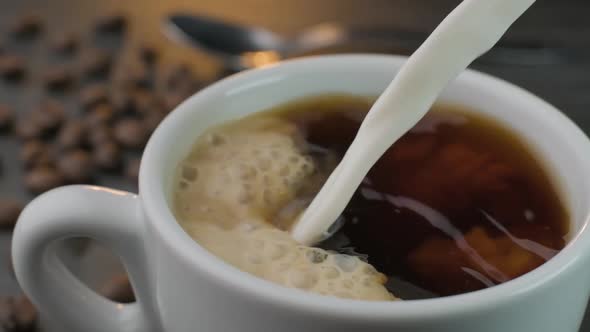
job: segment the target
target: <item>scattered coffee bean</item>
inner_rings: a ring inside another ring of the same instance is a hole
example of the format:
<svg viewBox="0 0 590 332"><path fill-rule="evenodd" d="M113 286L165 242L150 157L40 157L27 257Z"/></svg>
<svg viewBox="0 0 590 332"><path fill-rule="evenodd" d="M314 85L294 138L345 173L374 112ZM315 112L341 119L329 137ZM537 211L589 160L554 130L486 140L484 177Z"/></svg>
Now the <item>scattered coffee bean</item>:
<svg viewBox="0 0 590 332"><path fill-rule="evenodd" d="M60 91L65 89L69 87L73 80L73 75L71 71L68 67L62 66L54 66L47 69L43 76L43 80L45 85L48 90L55 91Z"/></svg>
<svg viewBox="0 0 590 332"><path fill-rule="evenodd" d="M112 106L106 103L104 103L95 107L85 115L85 122L88 128L94 128L98 126L109 124L113 120L114 116L114 111Z"/></svg>
<svg viewBox="0 0 590 332"><path fill-rule="evenodd" d="M113 170L118 168L121 164L121 160L122 154L118 145L111 141L105 141L105 142L98 144L93 151L93 157L94 161L98 167L104 170Z"/></svg>
<svg viewBox="0 0 590 332"><path fill-rule="evenodd" d="M113 141L113 135L111 127L105 125L101 125L96 127L92 127L88 132L88 140L91 145L96 148L103 143Z"/></svg>
<svg viewBox="0 0 590 332"><path fill-rule="evenodd" d="M111 102L114 107L117 114L129 114L134 112L134 99L130 92L125 90L124 87L120 89L116 89L111 93L110 98Z"/></svg>
<svg viewBox="0 0 590 332"><path fill-rule="evenodd" d="M56 100L48 99L41 103L38 109L37 109L31 113L31 119L40 127L44 134L55 130L60 127L63 122L65 118L65 111L64 107L62 103Z"/></svg>
<svg viewBox="0 0 590 332"><path fill-rule="evenodd" d="M174 92L170 92L165 94L163 98L164 100L164 109L166 112L170 112L173 110L185 100L189 96L179 93Z"/></svg>
<svg viewBox="0 0 590 332"><path fill-rule="evenodd" d="M55 168L48 166L42 166L40 167L36 167L31 170L25 175L24 182L26 188L33 193L39 194L64 184L64 179L62 175Z"/></svg>
<svg viewBox="0 0 590 332"><path fill-rule="evenodd" d="M124 32L127 26L127 18L122 14L118 13L114 13L107 16L102 17L97 20L95 29L98 34L120 34Z"/></svg>
<svg viewBox="0 0 590 332"><path fill-rule="evenodd" d="M37 124L35 120L34 120L30 115L22 119L17 122L15 131L17 136L22 140L28 140L32 139L41 138L43 134L43 128Z"/></svg>
<svg viewBox="0 0 590 332"><path fill-rule="evenodd" d="M11 32L14 38L21 39L28 39L36 37L41 31L43 27L43 23L40 17L36 15L29 14L18 18L12 27Z"/></svg>
<svg viewBox="0 0 590 332"><path fill-rule="evenodd" d="M20 159L22 163L27 164L33 164L34 162L42 152L47 150L45 143L40 140L32 140L25 143L21 149L20 154Z"/></svg>
<svg viewBox="0 0 590 332"><path fill-rule="evenodd" d="M77 51L78 47L78 42L76 38L72 35L63 33L54 38L51 43L51 47L54 52L59 55L72 55Z"/></svg>
<svg viewBox="0 0 590 332"><path fill-rule="evenodd" d="M142 115L158 109L160 107L160 103L155 94L151 92L144 89L136 89L132 94L134 108L133 109L136 114Z"/></svg>
<svg viewBox="0 0 590 332"><path fill-rule="evenodd" d="M192 71L188 65L184 64L178 64L171 67L165 75L165 79L166 89L169 91L176 91L182 87L186 86L187 82L195 80L193 76Z"/></svg>
<svg viewBox="0 0 590 332"><path fill-rule="evenodd" d="M121 303L130 303L135 302L135 296L131 284L127 275L122 274L112 278L104 285L100 291L102 295L113 301Z"/></svg>
<svg viewBox="0 0 590 332"><path fill-rule="evenodd" d="M156 48L146 45L142 45L139 49L139 55L141 59L146 65L150 66L154 65L157 60L158 56L158 54Z"/></svg>
<svg viewBox="0 0 590 332"><path fill-rule="evenodd" d="M113 73L113 81L116 86L125 90L126 91L132 91L136 88L140 88L151 89L153 86L152 73L145 63L143 63L140 59L132 58L118 64L117 68Z"/></svg>
<svg viewBox="0 0 590 332"><path fill-rule="evenodd" d="M164 118L165 116L163 112L161 111L152 111L144 116L142 119L143 124L147 131L151 134L157 127Z"/></svg>
<svg viewBox="0 0 590 332"><path fill-rule="evenodd" d="M127 148L141 148L146 142L148 135L146 130L141 121L135 118L125 118L120 120L115 124L114 131L114 136L118 143Z"/></svg>
<svg viewBox="0 0 590 332"><path fill-rule="evenodd" d="M0 228L5 229L12 229L15 225L20 214L23 208L23 204L21 201L11 198L7 198L3 197L5 198L0 198Z"/></svg>
<svg viewBox="0 0 590 332"><path fill-rule="evenodd" d="M81 69L83 74L87 76L87 78L92 79L101 78L106 76L110 70L111 65L112 61L111 57L103 51L99 50L92 50L94 51L89 51L83 54L81 60Z"/></svg>
<svg viewBox="0 0 590 332"><path fill-rule="evenodd" d="M0 297L0 330L7 332L32 332L36 330L37 322L37 311L34 306L30 301L30 300L23 295L18 295L20 296Z"/></svg>
<svg viewBox="0 0 590 332"><path fill-rule="evenodd" d="M14 111L11 107L4 105L0 105L0 131L4 131L10 129L12 126L14 122Z"/></svg>
<svg viewBox="0 0 590 332"><path fill-rule="evenodd" d="M21 148L19 158L24 168L27 169L39 167L44 166L48 166L52 164L53 160L48 145L39 140L34 139L26 142Z"/></svg>
<svg viewBox="0 0 590 332"><path fill-rule="evenodd" d="M82 107L86 110L88 110L100 104L108 101L108 93L107 88L104 84L98 83L94 83L83 88L80 93L80 103Z"/></svg>
<svg viewBox="0 0 590 332"><path fill-rule="evenodd" d="M6 80L12 81L16 81L22 79L25 73L25 66L24 61L21 57L13 55L5 54L0 56L0 75Z"/></svg>
<svg viewBox="0 0 590 332"><path fill-rule="evenodd" d="M70 183L81 183L90 180L94 170L92 159L88 152L81 149L67 151L57 162L57 168L63 176L66 181Z"/></svg>
<svg viewBox="0 0 590 332"><path fill-rule="evenodd" d="M150 71L142 65L137 67L128 73L128 81L131 86L140 88L149 89L153 88L154 85Z"/></svg>
<svg viewBox="0 0 590 332"><path fill-rule="evenodd" d="M141 160L140 158L133 158L127 162L125 173L125 174L127 178L135 183L137 182L139 176L139 172Z"/></svg>
<svg viewBox="0 0 590 332"><path fill-rule="evenodd" d="M80 147L86 143L87 128L84 122L78 119L70 119L61 129L58 134L57 138L57 142L60 148L63 150Z"/></svg>

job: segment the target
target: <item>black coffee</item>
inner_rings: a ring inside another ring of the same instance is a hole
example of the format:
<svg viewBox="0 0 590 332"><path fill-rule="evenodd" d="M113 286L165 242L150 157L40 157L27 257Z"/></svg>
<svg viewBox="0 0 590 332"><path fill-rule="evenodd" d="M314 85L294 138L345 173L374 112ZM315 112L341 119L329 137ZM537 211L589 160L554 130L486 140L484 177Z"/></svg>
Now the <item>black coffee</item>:
<svg viewBox="0 0 590 332"><path fill-rule="evenodd" d="M520 139L494 121L453 106L437 106L417 125L390 148L369 173L342 215L343 226L331 238L320 244L321 248L364 256L375 268L389 277L388 287L391 292L404 299L452 295L486 288L511 280L532 270L548 260L564 247L569 225L569 216L547 174ZM354 138L362 120L371 105L371 99L346 96L322 96L291 103L276 109L277 115L295 123L305 139L304 145L319 166L333 167L335 158L340 158ZM298 198L282 210L287 211L312 199L315 190L303 190ZM278 212L275 222L282 223L280 216L286 214Z"/></svg>

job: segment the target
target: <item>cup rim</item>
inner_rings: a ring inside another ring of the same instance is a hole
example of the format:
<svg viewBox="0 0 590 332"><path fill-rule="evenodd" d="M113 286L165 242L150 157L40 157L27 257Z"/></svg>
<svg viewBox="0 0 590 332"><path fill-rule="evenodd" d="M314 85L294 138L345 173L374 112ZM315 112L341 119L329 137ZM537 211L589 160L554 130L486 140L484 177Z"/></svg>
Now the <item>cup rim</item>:
<svg viewBox="0 0 590 332"><path fill-rule="evenodd" d="M314 56L284 61L276 65L242 72L223 79L198 92L179 105L160 125L149 140L142 158L139 179L139 193L146 218L165 241L163 243L175 252L185 264L191 265L226 287L233 287L235 291L269 302L273 305L325 316L346 317L354 319L389 320L401 321L429 317L435 317L474 312L482 308L501 305L513 297L526 293L559 276L560 272L568 267L590 249L590 240L581 241L589 236L590 210L584 214L583 226L562 250L549 261L522 276L497 286L458 295L429 299L386 302L373 302L335 298L281 286L248 274L224 262L196 243L179 225L170 210L161 183L165 176L158 173L159 152L174 143L166 140L167 134L173 132L180 114L194 111L191 105L232 87L240 86L254 79L304 67L308 69L315 66L319 69L326 65L345 66L352 64L359 66L370 64L385 67L399 67L408 58L403 56L364 54L341 54ZM579 151L590 149L590 140L570 119L551 105L538 97L510 83L486 74L472 70L467 70L459 76L458 80L462 80L481 88L492 89L539 110L546 121L551 121L561 130L555 130L554 135L579 147ZM590 156L583 158L590 170Z"/></svg>

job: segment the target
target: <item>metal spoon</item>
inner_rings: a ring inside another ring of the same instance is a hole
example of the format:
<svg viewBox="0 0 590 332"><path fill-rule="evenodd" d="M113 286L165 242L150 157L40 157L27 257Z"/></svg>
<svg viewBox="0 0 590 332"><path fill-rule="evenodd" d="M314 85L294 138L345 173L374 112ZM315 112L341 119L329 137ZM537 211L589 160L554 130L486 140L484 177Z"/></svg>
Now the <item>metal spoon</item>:
<svg viewBox="0 0 590 332"><path fill-rule="evenodd" d="M260 27L250 27L226 22L214 18L194 15L176 14L168 17L164 26L165 33L172 39L181 41L213 55L222 60L228 69L240 70L258 67L287 58L337 46L345 46L359 41L370 48L378 47L413 53L429 35L426 33L396 29L351 29L336 23L324 23L310 27L291 39L282 36ZM479 63L528 66L554 64L574 60L580 57L580 52L564 46L545 42L540 40L530 39L503 39L494 48L478 59Z"/></svg>

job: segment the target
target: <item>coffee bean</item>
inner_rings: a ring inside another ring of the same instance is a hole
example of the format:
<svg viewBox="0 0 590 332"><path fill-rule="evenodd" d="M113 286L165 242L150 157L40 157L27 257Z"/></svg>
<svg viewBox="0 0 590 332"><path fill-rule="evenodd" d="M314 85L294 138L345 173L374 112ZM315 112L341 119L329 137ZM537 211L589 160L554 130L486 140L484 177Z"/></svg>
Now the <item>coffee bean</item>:
<svg viewBox="0 0 590 332"><path fill-rule="evenodd" d="M17 296L6 296L0 297L0 330L7 332L32 332L36 330L38 316L37 311L31 301L23 295Z"/></svg>
<svg viewBox="0 0 590 332"><path fill-rule="evenodd" d="M142 88L147 89L153 89L154 85L151 74L147 68L141 66L128 73L128 80L132 87Z"/></svg>
<svg viewBox="0 0 590 332"><path fill-rule="evenodd" d="M63 176L66 181L72 183L80 183L85 182L91 179L94 169L94 165L91 157L89 153L81 149L66 151L65 153L57 162L57 168Z"/></svg>
<svg viewBox="0 0 590 332"><path fill-rule="evenodd" d="M43 137L43 128L37 124L31 116L27 116L17 122L16 129L16 135L22 140L27 140L39 138Z"/></svg>
<svg viewBox="0 0 590 332"><path fill-rule="evenodd" d="M31 113L32 119L42 130L44 134L54 130L60 127L63 122L65 118L65 111L64 107L62 103L56 100L49 99L42 102L36 110Z"/></svg>
<svg viewBox="0 0 590 332"><path fill-rule="evenodd" d="M92 128L103 125L109 124L113 120L114 116L114 111L111 105L105 103L97 106L87 113L84 120L88 128Z"/></svg>
<svg viewBox="0 0 590 332"><path fill-rule="evenodd" d="M64 184L64 179L62 175L55 168L48 166L39 166L41 167L36 167L31 170L25 175L24 182L26 188L30 191L34 193L39 194Z"/></svg>
<svg viewBox="0 0 590 332"><path fill-rule="evenodd" d="M15 298L15 306L16 310L15 321L17 322L17 326L21 326L21 330L25 330L27 326L33 327L36 323L37 317L37 311L33 303L26 297L26 296L22 295Z"/></svg>
<svg viewBox="0 0 590 332"><path fill-rule="evenodd" d="M81 62L81 67L82 73L90 79L94 79L104 77L108 74L112 63L112 58L108 54L103 51L99 50L94 50L86 52L82 55Z"/></svg>
<svg viewBox="0 0 590 332"><path fill-rule="evenodd" d="M20 161L26 165L29 164L33 164L36 159L40 156L42 152L47 150L46 144L39 140L32 140L25 143L21 149L20 154Z"/></svg>
<svg viewBox="0 0 590 332"><path fill-rule="evenodd" d="M125 174L127 178L135 183L138 181L140 166L141 161L140 158L133 158L127 162L125 173Z"/></svg>
<svg viewBox="0 0 590 332"><path fill-rule="evenodd" d="M122 155L120 149L117 144L111 141L106 141L98 145L97 145L93 151L93 159L98 167L104 170L112 170L118 168L121 164L121 159Z"/></svg>
<svg viewBox="0 0 590 332"><path fill-rule="evenodd" d="M134 112L137 114L143 115L151 112L161 108L160 102L155 94L151 92L144 89L136 89L132 94L133 101L134 107Z"/></svg>
<svg viewBox="0 0 590 332"><path fill-rule="evenodd" d="M127 275L121 274L123 275L118 275L112 278L104 285L100 291L102 295L113 301L121 303L131 303L136 301L132 286Z"/></svg>
<svg viewBox="0 0 590 332"><path fill-rule="evenodd" d="M124 87L120 89L116 89L111 93L110 98L112 104L117 114L129 114L134 112L134 99L130 92L125 90Z"/></svg>
<svg viewBox="0 0 590 332"><path fill-rule="evenodd" d="M27 114L17 122L16 131L17 136L23 140L26 140L45 137L55 132L61 125L65 117L65 112L63 106L60 102L53 100L46 100L38 106L38 108Z"/></svg>
<svg viewBox="0 0 590 332"><path fill-rule="evenodd" d="M12 229L15 225L20 214L24 206L22 202L18 200L11 198L2 197L0 200L0 228L5 229Z"/></svg>
<svg viewBox="0 0 590 332"><path fill-rule="evenodd" d="M58 134L57 141L58 144L61 149L64 150L83 146L86 142L87 132L87 128L84 122L78 119L71 119L63 126Z"/></svg>
<svg viewBox="0 0 590 332"><path fill-rule="evenodd" d="M79 98L81 106L86 110L88 110L100 104L108 101L108 92L107 87L103 84L99 83L95 83L85 87L81 90Z"/></svg>
<svg viewBox="0 0 590 332"><path fill-rule="evenodd" d="M24 61L21 57L13 55L5 54L0 56L0 74L5 80L14 81L21 80L25 73L25 65Z"/></svg>
<svg viewBox="0 0 590 332"><path fill-rule="evenodd" d="M103 143L113 141L113 135L112 130L110 126L102 125L98 125L100 126L92 127L88 132L88 140L91 145L96 148Z"/></svg>
<svg viewBox="0 0 590 332"><path fill-rule="evenodd" d="M127 148L140 148L144 146L148 137L148 133L143 125L140 120L133 118L125 118L120 120L115 124L114 131L114 136L118 143Z"/></svg>
<svg viewBox="0 0 590 332"><path fill-rule="evenodd" d="M163 100L164 98L164 108L166 112L169 112L173 110L179 105L186 99L189 97L185 95L180 93L173 92L169 92L164 95Z"/></svg>
<svg viewBox="0 0 590 332"><path fill-rule="evenodd" d="M50 150L48 145L39 140L32 140L27 142L21 147L19 158L24 168L27 169L44 166L48 166L53 163L53 159L51 155Z"/></svg>
<svg viewBox="0 0 590 332"><path fill-rule="evenodd" d="M113 73L113 83L126 91L132 91L136 88L140 88L149 89L153 88L152 72L147 66L147 65L138 59L132 58L133 59L128 59L124 62L120 63Z"/></svg>
<svg viewBox="0 0 590 332"><path fill-rule="evenodd" d="M157 49L153 47L148 45L141 45L139 49L139 55L141 59L146 65L150 66L154 65L158 57Z"/></svg>
<svg viewBox="0 0 590 332"><path fill-rule="evenodd" d="M73 75L70 69L64 66L54 66L47 69L43 76L43 80L45 85L48 90L55 91L59 91L63 90L67 88L72 84L73 80Z"/></svg>
<svg viewBox="0 0 590 332"><path fill-rule="evenodd" d="M177 64L170 67L165 75L165 83L168 90L174 90L178 88L186 82L193 79L192 69L186 64Z"/></svg>
<svg viewBox="0 0 590 332"><path fill-rule="evenodd" d="M61 33L53 39L51 43L51 47L54 52L59 55L72 55L77 51L78 47L78 41L73 35L65 33Z"/></svg>
<svg viewBox="0 0 590 332"><path fill-rule="evenodd" d="M14 120L14 111L11 107L4 105L0 105L0 131L4 131L9 129L13 126Z"/></svg>
<svg viewBox="0 0 590 332"><path fill-rule="evenodd" d="M11 29L11 32L14 38L19 39L28 39L36 37L41 31L43 27L43 23L40 17L36 15L28 14L30 15L25 15L19 18L14 23Z"/></svg>
<svg viewBox="0 0 590 332"><path fill-rule="evenodd" d="M97 20L95 30L97 34L120 34L124 32L127 26L127 18L122 14L118 13L114 13L109 15L102 17Z"/></svg>
<svg viewBox="0 0 590 332"><path fill-rule="evenodd" d="M152 111L144 116L142 119L143 124L147 131L151 134L157 127L164 118L165 116L163 112L161 111Z"/></svg>

